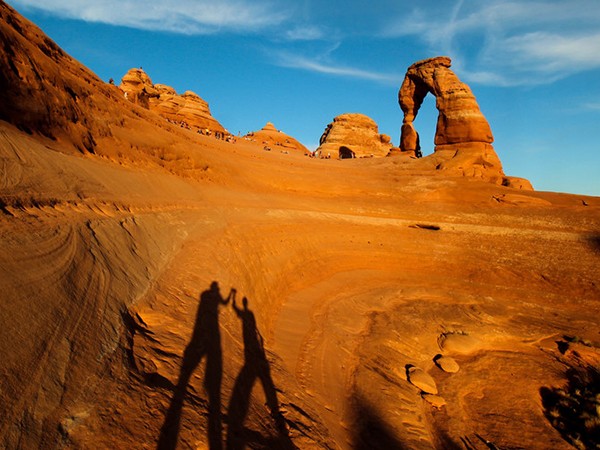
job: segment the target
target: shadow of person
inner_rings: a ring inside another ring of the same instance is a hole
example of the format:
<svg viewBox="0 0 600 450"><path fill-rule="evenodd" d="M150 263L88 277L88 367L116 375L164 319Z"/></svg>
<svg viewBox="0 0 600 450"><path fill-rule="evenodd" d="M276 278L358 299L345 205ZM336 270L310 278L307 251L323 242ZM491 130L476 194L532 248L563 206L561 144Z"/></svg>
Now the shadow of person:
<svg viewBox="0 0 600 450"><path fill-rule="evenodd" d="M243 423L248 413L252 388L258 378L261 382L269 409L276 426L278 435L276 440L270 440L268 447L272 448L291 449L295 448L289 437L285 421L280 411L275 387L271 375L263 344L263 340L257 328L254 313L248 309L248 299L243 297L243 308L238 307L234 299L232 305L235 312L242 322L242 329L244 348L244 363L235 381L227 411L228 428L227 433L227 450L243 449L248 441L260 441L262 436L254 436L258 433L244 429Z"/></svg>
<svg viewBox="0 0 600 450"><path fill-rule="evenodd" d="M222 364L222 354L220 332L218 316L220 304L226 305L230 299L235 298L236 290L232 288L227 298L222 298L218 283L213 281L209 289L201 293L196 319L192 336L185 350L179 376L168 411L161 429L157 449L162 450L176 449L183 405L191 376L205 355L206 359L206 370L203 384L208 396L208 441L210 450L218 450L222 448L221 397Z"/></svg>

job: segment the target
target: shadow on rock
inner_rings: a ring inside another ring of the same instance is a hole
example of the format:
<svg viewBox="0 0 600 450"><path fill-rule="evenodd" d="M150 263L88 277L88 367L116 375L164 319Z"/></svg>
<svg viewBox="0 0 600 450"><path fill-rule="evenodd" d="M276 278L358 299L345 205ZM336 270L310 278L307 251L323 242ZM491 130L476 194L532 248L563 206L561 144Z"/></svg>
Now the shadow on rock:
<svg viewBox="0 0 600 450"><path fill-rule="evenodd" d="M394 431L370 404L360 396L356 395L353 399L354 415L356 419L354 426L354 434L352 438L352 448L356 450L397 450L408 449L408 447L401 443L395 435Z"/></svg>
<svg viewBox="0 0 600 450"><path fill-rule="evenodd" d="M184 352L183 359L177 384L174 388L173 395L161 429L157 449L162 450L176 449L178 439L182 409L192 375L202 359L206 358L206 368L203 384L208 396L208 441L210 450L222 449L221 389L221 385L223 366L223 358L221 344L219 320L219 306L227 304L231 298L235 298L235 290L232 288L227 298L222 298L218 283L214 280L208 290L204 291L200 296L196 319L192 336Z"/></svg>
<svg viewBox="0 0 600 450"><path fill-rule="evenodd" d="M588 236L587 240L589 244L595 252L600 253L600 234L596 234Z"/></svg>
<svg viewBox="0 0 600 450"><path fill-rule="evenodd" d="M234 299L232 305L235 312L242 323L242 330L244 349L244 363L235 381L230 400L227 415L228 424L227 439L227 450L245 449L250 443L252 447L276 449L291 449L295 448L289 437L285 421L280 411L276 389L271 376L270 367L266 356L262 337L257 327L254 314L248 307L248 300L244 296L242 309L238 307ZM244 421L248 414L251 398L252 389L256 381L260 381L266 397L266 402L277 431L277 436L273 438L264 438L261 434L244 427Z"/></svg>
<svg viewBox="0 0 600 450"><path fill-rule="evenodd" d="M565 440L577 448L600 448L600 372L598 368L587 366L588 367L572 368L567 371L567 384L562 388L555 388L541 387L540 392L545 416L560 433Z"/></svg>

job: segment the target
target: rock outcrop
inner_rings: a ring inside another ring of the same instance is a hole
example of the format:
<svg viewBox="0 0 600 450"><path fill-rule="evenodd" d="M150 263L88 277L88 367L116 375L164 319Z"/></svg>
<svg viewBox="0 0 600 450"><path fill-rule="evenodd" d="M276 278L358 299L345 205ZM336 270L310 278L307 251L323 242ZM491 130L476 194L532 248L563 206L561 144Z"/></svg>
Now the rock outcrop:
<svg viewBox="0 0 600 450"><path fill-rule="evenodd" d="M284 152L286 151L299 152L306 155L311 153L310 150L294 138L278 129L271 122L267 122L267 124L259 131L252 132L245 136L246 139L255 141L261 143L270 148L273 149L277 148Z"/></svg>
<svg viewBox="0 0 600 450"><path fill-rule="evenodd" d="M131 69L123 76L119 88L123 91L126 98L133 103L137 104L147 109L150 109L150 98L159 98L159 93L155 88L149 76L141 69Z"/></svg>
<svg viewBox="0 0 600 450"><path fill-rule="evenodd" d="M372 157L380 157L387 156L390 151L393 147L390 136L379 134L378 126L372 119L365 115L356 113L347 113L335 117L332 122L326 128L320 139L320 145L316 152L316 155L323 158L329 157L342 159L349 158Z"/></svg>
<svg viewBox="0 0 600 450"><path fill-rule="evenodd" d="M9 5L0 0L0 120L8 122L28 133L46 137L51 142L69 143L74 150L84 153L96 153L98 140L111 136L111 128L118 125L120 117L108 112L114 103L119 101L113 87L102 82L98 77L67 54L37 27L14 11Z"/></svg>
<svg viewBox="0 0 600 450"><path fill-rule="evenodd" d="M123 78L119 87L124 93L127 99L145 108L156 112L170 121L193 129L225 132L224 128L211 114L208 103L192 91L187 91L181 95L177 94L174 88L161 84L153 84L149 76L141 69L130 69Z"/></svg>
<svg viewBox="0 0 600 450"><path fill-rule="evenodd" d="M503 185L507 187L523 190L533 191L534 189L530 181L524 178L511 176L506 176L503 180Z"/></svg>
<svg viewBox="0 0 600 450"><path fill-rule="evenodd" d="M420 150L419 135L412 124L426 95L430 93L436 97L436 106L439 112L435 137L435 151L434 156L437 160L437 168L463 175L481 178L500 184L503 182L504 176L500 160L492 147L493 137L489 124L482 113L470 88L458 78L450 68L451 60L447 57L436 57L417 62L409 67L406 74L398 95L399 103L404 114L400 145L401 151L419 155Z"/></svg>

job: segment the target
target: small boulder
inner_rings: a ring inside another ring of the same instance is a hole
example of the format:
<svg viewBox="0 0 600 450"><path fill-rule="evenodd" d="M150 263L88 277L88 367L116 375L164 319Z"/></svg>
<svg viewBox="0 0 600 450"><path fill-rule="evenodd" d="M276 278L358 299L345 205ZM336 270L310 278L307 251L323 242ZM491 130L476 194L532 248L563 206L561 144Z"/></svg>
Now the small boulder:
<svg viewBox="0 0 600 450"><path fill-rule="evenodd" d="M438 395L430 394L422 394L422 398L435 408L439 409L446 405L446 402L444 398Z"/></svg>
<svg viewBox="0 0 600 450"><path fill-rule="evenodd" d="M461 367L459 365L452 357L439 355L434 359L435 364L443 371L449 373L457 373Z"/></svg>
<svg viewBox="0 0 600 450"><path fill-rule="evenodd" d="M421 390L422 392L430 394L437 394L438 392L437 386L433 378L423 370L419 368L410 365L407 369L407 377L409 382Z"/></svg>

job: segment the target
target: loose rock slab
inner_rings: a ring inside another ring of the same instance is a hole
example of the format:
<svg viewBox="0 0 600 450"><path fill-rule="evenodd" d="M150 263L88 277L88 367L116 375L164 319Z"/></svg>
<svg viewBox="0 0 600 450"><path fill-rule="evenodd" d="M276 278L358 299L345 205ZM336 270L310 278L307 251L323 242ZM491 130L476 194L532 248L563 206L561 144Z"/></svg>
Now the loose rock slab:
<svg viewBox="0 0 600 450"><path fill-rule="evenodd" d="M452 358L448 356L439 356L434 359L435 364L443 371L449 373L457 373L460 369L459 364Z"/></svg>
<svg viewBox="0 0 600 450"><path fill-rule="evenodd" d="M434 407L438 409L446 405L446 402L444 398L438 395L428 394L422 394L422 398Z"/></svg>
<svg viewBox="0 0 600 450"><path fill-rule="evenodd" d="M415 367L410 367L407 371L408 381L415 386L425 393L432 394L437 394L438 392L437 386L433 378L423 370L419 368Z"/></svg>

